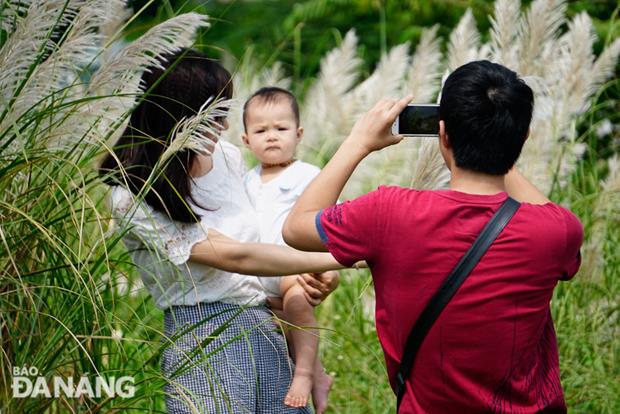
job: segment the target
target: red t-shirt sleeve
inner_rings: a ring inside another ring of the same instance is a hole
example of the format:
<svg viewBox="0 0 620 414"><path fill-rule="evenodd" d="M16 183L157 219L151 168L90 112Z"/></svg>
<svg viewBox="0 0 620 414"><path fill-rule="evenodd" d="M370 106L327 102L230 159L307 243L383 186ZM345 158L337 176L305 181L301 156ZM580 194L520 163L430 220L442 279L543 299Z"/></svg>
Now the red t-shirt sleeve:
<svg viewBox="0 0 620 414"><path fill-rule="evenodd" d="M372 259L372 255L376 241L375 233L378 214L378 200L380 196L380 189L379 189L350 201L335 205L319 212L316 217L316 226L323 242L336 260L345 266L349 267L359 261Z"/></svg>
<svg viewBox="0 0 620 414"><path fill-rule="evenodd" d="M570 280L577 272L581 263L581 257L580 250L583 240L583 228L579 220L574 214L567 210L563 209L566 219L566 240L565 263L564 271L561 280Z"/></svg>

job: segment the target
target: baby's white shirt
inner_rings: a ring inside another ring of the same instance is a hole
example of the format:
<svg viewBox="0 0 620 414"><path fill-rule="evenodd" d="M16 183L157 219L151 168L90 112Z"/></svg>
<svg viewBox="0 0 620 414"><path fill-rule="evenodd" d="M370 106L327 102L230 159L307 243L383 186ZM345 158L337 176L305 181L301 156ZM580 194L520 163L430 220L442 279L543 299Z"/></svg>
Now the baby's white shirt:
<svg viewBox="0 0 620 414"><path fill-rule="evenodd" d="M207 229L212 228L236 240L243 242L259 242L259 232L256 215L244 189L243 178L246 168L238 148L226 141L219 141L213 154L213 168L208 174L196 178L192 194L199 206L189 203L202 218L200 223L190 224L175 222L162 213L155 211L144 202L138 202L130 191L118 185L112 189L111 204L113 215L122 228L130 226L123 238L139 271L145 286L153 297L157 306L163 309L176 305L194 305L201 302L219 302L253 306L265 303L266 296L259 278L224 271L201 264L188 261L193 245L208 238Z"/></svg>
<svg viewBox="0 0 620 414"><path fill-rule="evenodd" d="M260 165L250 170L244 177L244 183L250 201L256 212L258 222L260 242L285 245L282 235L282 229L287 216L304 190L320 172L319 167L297 160L268 182L263 183L260 175L262 169ZM280 296L279 283L279 278L270 278L264 277L260 279L269 296Z"/></svg>

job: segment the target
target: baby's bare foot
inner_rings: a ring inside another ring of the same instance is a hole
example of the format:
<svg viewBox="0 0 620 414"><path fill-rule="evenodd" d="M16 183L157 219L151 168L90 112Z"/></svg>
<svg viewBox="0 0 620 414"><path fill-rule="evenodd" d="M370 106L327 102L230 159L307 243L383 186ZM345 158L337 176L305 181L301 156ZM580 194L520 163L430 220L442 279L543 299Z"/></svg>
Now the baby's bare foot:
<svg viewBox="0 0 620 414"><path fill-rule="evenodd" d="M312 391L312 398L314 407L317 414L323 414L327 408L328 404L328 398L331 388L333 382L333 378L329 375L323 371L319 372L316 372Z"/></svg>
<svg viewBox="0 0 620 414"><path fill-rule="evenodd" d="M295 372L292 383L286 396L284 401L285 405L293 407L304 407L307 405L313 382L313 373L301 373Z"/></svg>

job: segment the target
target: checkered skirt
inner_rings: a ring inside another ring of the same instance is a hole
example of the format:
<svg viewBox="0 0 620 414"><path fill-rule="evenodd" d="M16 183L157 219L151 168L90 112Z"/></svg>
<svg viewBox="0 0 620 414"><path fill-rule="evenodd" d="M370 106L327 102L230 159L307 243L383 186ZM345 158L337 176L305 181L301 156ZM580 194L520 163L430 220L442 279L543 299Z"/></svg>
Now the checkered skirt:
<svg viewBox="0 0 620 414"><path fill-rule="evenodd" d="M216 302L199 304L192 306L174 306L165 311L165 339L170 345L163 352L161 363L162 372L168 382L164 388L168 414L202 413L215 414L245 414L249 413L268 414L311 413L310 408L294 408L285 406L283 402L292 379L293 366L289 358L283 337L277 330L271 312L265 307L242 307L235 305Z"/></svg>

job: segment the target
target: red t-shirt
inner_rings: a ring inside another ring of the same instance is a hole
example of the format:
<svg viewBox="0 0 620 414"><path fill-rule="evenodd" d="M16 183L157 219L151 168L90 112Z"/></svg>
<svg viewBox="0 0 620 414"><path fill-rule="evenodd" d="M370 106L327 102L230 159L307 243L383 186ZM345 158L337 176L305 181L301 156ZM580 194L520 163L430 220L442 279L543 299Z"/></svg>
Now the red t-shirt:
<svg viewBox="0 0 620 414"><path fill-rule="evenodd" d="M560 379L557 345L549 304L558 280L571 278L578 270L583 232L580 222L571 212L555 204L536 205L524 203L443 311L428 334L418 353L399 413L509 413L566 412ZM436 191L421 191L396 187L379 187L377 190L351 201L328 208L317 215L317 229L328 249L341 264L349 266L360 260L367 260L372 273L376 295L376 329L384 352L389 377L392 385L411 328L429 299L508 195L473 195L450 190Z"/></svg>

